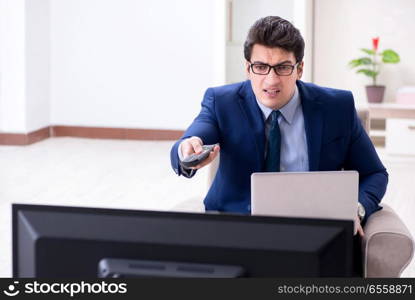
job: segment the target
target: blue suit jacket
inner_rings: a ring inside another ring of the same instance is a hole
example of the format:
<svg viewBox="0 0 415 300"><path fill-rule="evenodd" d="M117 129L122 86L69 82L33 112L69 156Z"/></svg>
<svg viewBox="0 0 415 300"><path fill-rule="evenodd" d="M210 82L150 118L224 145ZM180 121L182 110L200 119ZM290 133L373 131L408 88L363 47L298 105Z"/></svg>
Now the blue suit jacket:
<svg viewBox="0 0 415 300"><path fill-rule="evenodd" d="M197 136L201 138L204 144L220 143L220 163L217 174L209 191L204 201L206 210L212 210L250 213L250 177L252 173L263 171L264 163L265 131L262 113L257 103L249 81L208 89L204 96L201 111L179 141L174 144L171 151L171 164L176 174L181 175L178 154L178 145L184 139L193 136ZM366 219L372 213L380 209L379 204L386 190L388 175L377 154L357 115L352 94L348 91L320 87L313 84L297 81L303 111L307 141L310 171L355 170L359 172L359 200L366 209Z"/></svg>

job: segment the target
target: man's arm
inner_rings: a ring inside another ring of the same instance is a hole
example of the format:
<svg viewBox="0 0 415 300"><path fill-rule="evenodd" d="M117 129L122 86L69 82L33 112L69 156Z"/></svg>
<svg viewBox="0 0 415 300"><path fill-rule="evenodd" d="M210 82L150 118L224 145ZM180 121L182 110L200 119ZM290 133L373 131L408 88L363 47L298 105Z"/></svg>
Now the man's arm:
<svg viewBox="0 0 415 300"><path fill-rule="evenodd" d="M379 204L386 191L388 180L388 173L380 160L370 139L363 127L357 115L356 111L353 106L352 113L352 131L349 150L348 151L346 160L345 169L356 170L359 172L359 201L363 206L365 210L365 216L361 223L365 223L368 217L373 213L381 209Z"/></svg>
<svg viewBox="0 0 415 300"><path fill-rule="evenodd" d="M183 151L180 153L185 157L193 153L201 153L203 144L213 144L219 142L219 132L215 110L215 101L213 89L208 89L205 94L202 103L202 107L200 113L186 131L181 139L176 142L172 147L170 155L172 167L176 174L190 178L194 176L196 172L196 170L210 163L217 155L219 151L219 147L215 147L214 151L209 156L204 162L192 169L182 169L180 162L179 151Z"/></svg>

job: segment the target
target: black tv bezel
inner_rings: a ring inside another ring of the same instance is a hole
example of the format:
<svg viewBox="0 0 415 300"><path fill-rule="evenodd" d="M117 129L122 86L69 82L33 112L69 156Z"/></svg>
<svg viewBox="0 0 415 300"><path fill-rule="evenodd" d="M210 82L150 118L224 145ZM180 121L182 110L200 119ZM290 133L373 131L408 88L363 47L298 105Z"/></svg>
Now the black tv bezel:
<svg viewBox="0 0 415 300"><path fill-rule="evenodd" d="M18 232L17 228L18 222L18 212L22 210L31 211L77 213L88 214L132 216L150 216L148 217L168 216L171 218L180 218L184 216L197 219L203 218L207 219L223 221L242 221L249 218L250 222L268 223L289 224L301 225L313 223L313 225L318 226L336 225L345 228L347 235L353 236L353 221L349 220L320 219L304 218L294 218L250 215L234 213L212 212L204 212L200 213L190 212L168 211L141 210L110 208L104 208L77 206L26 204L20 204L16 203L12 205L12 271L14 279L19 277L18 270ZM353 248L352 239L350 239L351 244L349 249ZM352 254L349 259L352 260Z"/></svg>

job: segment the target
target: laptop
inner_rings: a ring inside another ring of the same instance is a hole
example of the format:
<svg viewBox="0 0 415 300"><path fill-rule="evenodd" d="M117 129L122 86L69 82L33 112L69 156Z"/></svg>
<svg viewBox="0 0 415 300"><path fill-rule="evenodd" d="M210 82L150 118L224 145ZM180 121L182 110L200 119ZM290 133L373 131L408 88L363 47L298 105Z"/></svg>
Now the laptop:
<svg viewBox="0 0 415 300"><path fill-rule="evenodd" d="M253 215L265 215L285 217L314 218L325 219L354 220L357 214L358 192L358 172L354 171L319 171L317 172L277 172L255 173L251 174L251 211Z"/></svg>

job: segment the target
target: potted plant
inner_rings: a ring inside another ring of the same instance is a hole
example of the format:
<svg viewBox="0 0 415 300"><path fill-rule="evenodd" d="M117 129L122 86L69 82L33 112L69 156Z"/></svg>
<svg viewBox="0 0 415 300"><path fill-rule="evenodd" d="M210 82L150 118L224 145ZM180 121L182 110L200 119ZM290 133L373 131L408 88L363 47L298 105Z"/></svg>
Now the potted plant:
<svg viewBox="0 0 415 300"><path fill-rule="evenodd" d="M399 55L393 50L389 49L382 51L378 51L379 37L375 37L377 38L372 38L372 49L362 48L361 50L367 55L362 57L352 60L348 63L351 68L359 68L355 73L360 73L365 75L371 78L373 83L372 85L367 85L366 88L367 97L369 102L374 103L372 102L378 103L383 101L383 97L385 89L385 85L377 85L377 76L379 75L381 63L398 63L400 59Z"/></svg>

